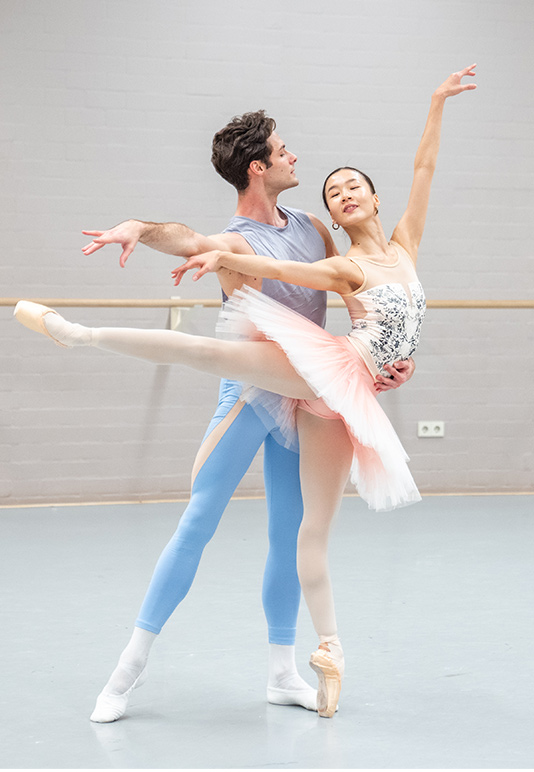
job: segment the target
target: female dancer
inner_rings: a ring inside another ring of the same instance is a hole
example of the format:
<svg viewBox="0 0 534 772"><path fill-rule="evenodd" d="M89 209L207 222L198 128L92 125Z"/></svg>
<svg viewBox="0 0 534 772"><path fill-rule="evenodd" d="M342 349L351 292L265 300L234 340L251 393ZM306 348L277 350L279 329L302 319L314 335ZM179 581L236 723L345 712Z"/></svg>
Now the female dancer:
<svg viewBox="0 0 534 772"><path fill-rule="evenodd" d="M180 363L205 372L252 383L244 398L276 412L289 443L292 438L291 419L295 419L299 442L304 515L299 534L297 562L300 582L320 643L309 662L319 676L318 713L330 718L336 710L344 667L327 564L328 532L350 472L361 496L376 510L392 509L421 498L406 465L407 457L389 421L375 400L374 380L385 364L411 355L417 344L424 311L424 296L414 268L424 227L431 183L438 153L443 108L446 98L477 86L462 83L463 76L474 76L474 65L451 75L433 94L427 122L416 156L413 181L407 208L388 242L377 214L380 202L370 178L358 170L344 167L333 171L324 182L323 197L335 227L342 226L352 240L346 257L334 257L311 264L217 251L191 258L173 273L177 284L188 269L197 269L194 280L211 270L229 269L249 276L275 279L341 294L351 315L352 329L348 336L333 336L308 320L250 288L234 293L223 313L232 329L253 331L252 340L219 340L170 331L94 328L69 323L51 309L21 300L14 313L21 323L52 338L60 346L86 345L159 363Z"/></svg>

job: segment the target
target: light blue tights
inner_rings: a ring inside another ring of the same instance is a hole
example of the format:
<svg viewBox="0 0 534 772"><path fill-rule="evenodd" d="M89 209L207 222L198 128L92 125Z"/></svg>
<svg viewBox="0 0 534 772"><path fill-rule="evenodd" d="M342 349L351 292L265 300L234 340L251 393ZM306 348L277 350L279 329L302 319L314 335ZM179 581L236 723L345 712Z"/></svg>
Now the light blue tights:
<svg viewBox="0 0 534 772"><path fill-rule="evenodd" d="M238 484L249 467L260 446L264 442L264 476L269 519L269 550L264 573L262 598L269 631L269 644L294 645L300 596L300 588L296 567L296 543L303 510L298 470L299 458L298 454L281 446L249 405L245 405L225 432L197 474L192 490L190 501L180 520L178 528L159 558L135 625L158 635L164 624L188 592L194 579L204 548L213 536L225 509ZM233 381L222 381L219 407L207 431L206 437L235 404L241 387Z"/></svg>

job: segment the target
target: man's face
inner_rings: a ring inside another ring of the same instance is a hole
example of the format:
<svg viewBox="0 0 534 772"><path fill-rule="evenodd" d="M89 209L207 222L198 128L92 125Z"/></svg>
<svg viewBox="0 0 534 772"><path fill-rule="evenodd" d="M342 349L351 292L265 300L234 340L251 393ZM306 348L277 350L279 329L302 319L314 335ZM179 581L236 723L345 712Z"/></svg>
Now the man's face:
<svg viewBox="0 0 534 772"><path fill-rule="evenodd" d="M297 186L299 181L295 173L295 165L297 158L294 154L288 151L284 143L277 133L273 132L269 139L269 144L271 148L270 158L271 166L265 170L264 177L266 189L273 193L277 194L287 189Z"/></svg>

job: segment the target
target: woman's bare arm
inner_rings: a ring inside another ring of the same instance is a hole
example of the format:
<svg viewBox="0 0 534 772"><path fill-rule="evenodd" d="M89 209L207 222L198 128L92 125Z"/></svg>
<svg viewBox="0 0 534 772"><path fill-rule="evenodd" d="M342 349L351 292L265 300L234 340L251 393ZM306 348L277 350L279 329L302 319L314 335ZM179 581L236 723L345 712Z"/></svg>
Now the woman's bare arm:
<svg viewBox="0 0 534 772"><path fill-rule="evenodd" d="M467 90L477 89L474 83L462 84L462 79L466 76L474 76L475 63L473 65L451 75L432 95L430 108L425 128L416 155L414 165L414 175L407 208L392 235L392 239L401 245L410 255L415 262L417 258L417 252L423 233L427 211L432 180L439 150L443 110L446 99Z"/></svg>
<svg viewBox="0 0 534 772"><path fill-rule="evenodd" d="M350 293L361 287L363 276L360 269L345 257L335 256L311 263L305 263L289 260L278 260L271 257L252 254L243 255L219 250L214 250L203 254L192 256L181 266L172 272L176 286L188 270L195 270L193 281L197 280L209 272L216 272L224 268L259 278L273 279L314 289L334 291L341 295Z"/></svg>

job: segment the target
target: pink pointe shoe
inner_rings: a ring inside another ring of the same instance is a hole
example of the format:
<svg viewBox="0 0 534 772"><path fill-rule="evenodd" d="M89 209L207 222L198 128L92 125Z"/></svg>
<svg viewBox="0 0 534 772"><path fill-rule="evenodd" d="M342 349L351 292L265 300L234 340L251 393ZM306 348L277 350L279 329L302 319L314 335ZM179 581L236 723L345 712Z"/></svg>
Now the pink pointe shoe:
<svg viewBox="0 0 534 772"><path fill-rule="evenodd" d="M29 329L42 334L50 338L57 345L66 348L70 348L54 338L47 329L44 323L44 316L49 313L56 314L57 312L43 305L29 301L21 300L16 305L14 311L14 316L17 321Z"/></svg>
<svg viewBox="0 0 534 772"><path fill-rule="evenodd" d="M338 652L326 642L319 645L317 650L311 654L309 665L316 672L319 680L317 696L317 711L320 716L330 718L335 714L341 689L341 685L344 667L344 659L341 651L340 653L341 658L338 662L339 657Z"/></svg>

